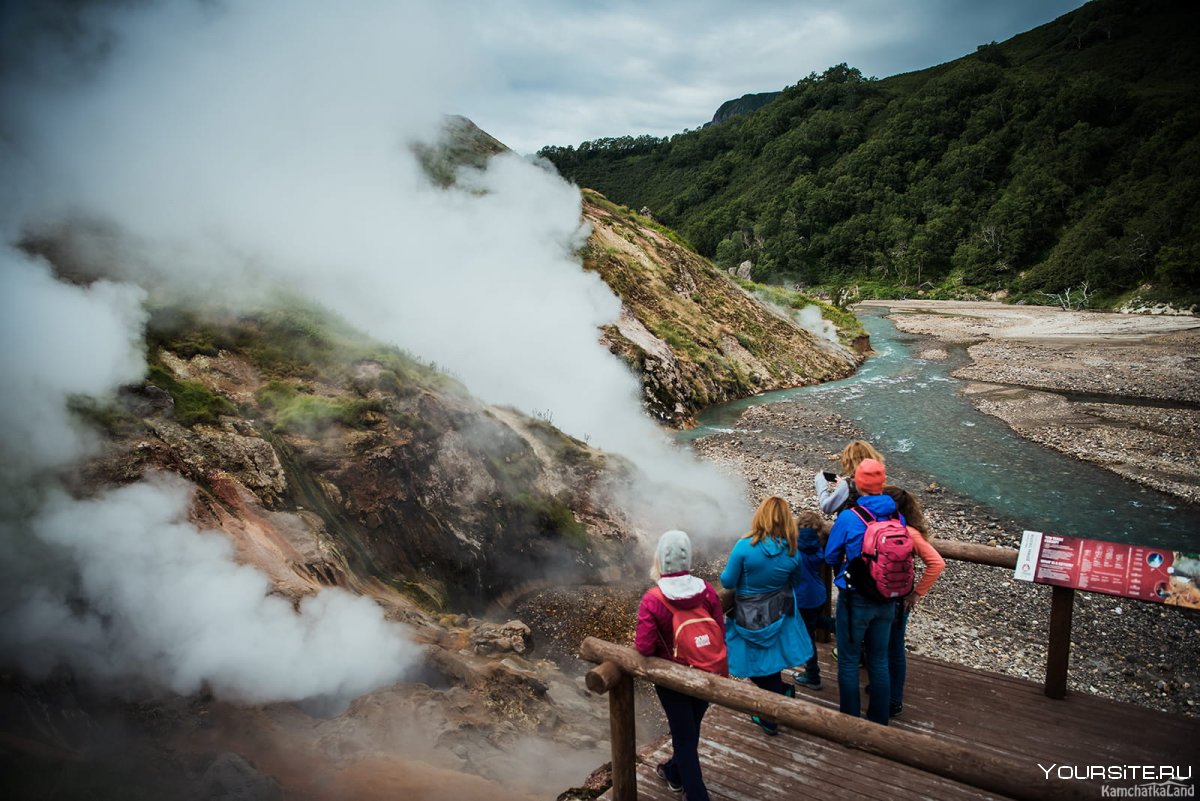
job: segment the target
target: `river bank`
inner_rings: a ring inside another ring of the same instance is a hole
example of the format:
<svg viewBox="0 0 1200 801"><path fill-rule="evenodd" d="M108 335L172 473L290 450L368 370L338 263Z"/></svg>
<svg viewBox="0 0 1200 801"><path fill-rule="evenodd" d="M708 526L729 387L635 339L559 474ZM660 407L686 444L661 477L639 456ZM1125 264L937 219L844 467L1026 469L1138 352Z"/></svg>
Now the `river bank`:
<svg viewBox="0 0 1200 801"><path fill-rule="evenodd" d="M979 410L999 418L1024 438L1193 503L1200 502L1200 400L1200 318L1181 316L1130 315L987 303L908 301L873 301L861 305L890 308L889 317L901 332L929 337L938 343L966 345L971 363L954 371L952 376L970 382L963 391ZM923 358L944 358L944 349L933 343L917 350Z"/></svg>

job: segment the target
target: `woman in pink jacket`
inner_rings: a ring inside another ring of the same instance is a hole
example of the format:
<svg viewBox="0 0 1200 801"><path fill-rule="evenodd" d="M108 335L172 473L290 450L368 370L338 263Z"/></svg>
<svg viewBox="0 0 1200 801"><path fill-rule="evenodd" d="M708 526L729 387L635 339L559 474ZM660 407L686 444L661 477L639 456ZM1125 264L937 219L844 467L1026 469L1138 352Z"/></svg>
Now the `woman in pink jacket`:
<svg viewBox="0 0 1200 801"><path fill-rule="evenodd" d="M896 717L903 712L903 694L906 677L906 654L905 643L908 618L918 600L927 593L944 569L944 560L929 542L933 538L920 505L916 498L906 491L895 486L888 486L883 490L896 501L897 507L907 523L913 541L915 557L923 563L924 569L912 592L898 603L889 641L888 665L890 680L890 694L889 717Z"/></svg>
<svg viewBox="0 0 1200 801"><path fill-rule="evenodd" d="M663 533L658 543L652 576L657 582L641 599L634 647L642 655L659 657L723 674L727 672L725 659L724 620L719 599L711 585L690 573L692 554L690 539L685 532L674 530ZM698 753L701 723L709 702L655 684L655 689L666 715L672 739L673 757L656 767L657 774L673 792L685 791L687 801L706 801L709 797L702 776ZM676 633L685 627L687 642L677 642Z"/></svg>

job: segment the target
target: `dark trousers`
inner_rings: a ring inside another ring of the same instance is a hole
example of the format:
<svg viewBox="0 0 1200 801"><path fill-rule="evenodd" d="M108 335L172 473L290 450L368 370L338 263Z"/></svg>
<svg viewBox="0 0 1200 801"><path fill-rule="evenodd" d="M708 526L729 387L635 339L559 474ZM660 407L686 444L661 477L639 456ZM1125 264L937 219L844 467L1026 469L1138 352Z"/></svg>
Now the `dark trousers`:
<svg viewBox="0 0 1200 801"><path fill-rule="evenodd" d="M905 645L907 624L909 616L909 612L903 608L903 604L897 604L897 609L890 633L888 662L890 678L890 702L893 707L902 705L904 687L906 679L906 650Z"/></svg>
<svg viewBox="0 0 1200 801"><path fill-rule="evenodd" d="M757 686L762 689L781 694L786 694L787 686L778 672L766 676L750 677L750 680Z"/></svg>
<svg viewBox="0 0 1200 801"><path fill-rule="evenodd" d="M790 696L794 693L793 688L785 683L779 673L774 673L766 676L750 677L750 681L758 687L767 691ZM764 716L762 718L765 723L772 724L776 722Z"/></svg>
<svg viewBox="0 0 1200 801"><path fill-rule="evenodd" d="M666 715L671 735L673 752L664 769L668 780L682 785L688 801L708 801L709 797L702 775L698 754L701 724L708 707L707 702L656 684L655 689Z"/></svg>
<svg viewBox="0 0 1200 801"><path fill-rule="evenodd" d="M805 665L807 675L814 681L819 680L820 670L815 644L815 632L819 624L823 622L823 613L824 609L823 605L818 607L808 608L803 608L799 610L809 636L814 645L812 658Z"/></svg>

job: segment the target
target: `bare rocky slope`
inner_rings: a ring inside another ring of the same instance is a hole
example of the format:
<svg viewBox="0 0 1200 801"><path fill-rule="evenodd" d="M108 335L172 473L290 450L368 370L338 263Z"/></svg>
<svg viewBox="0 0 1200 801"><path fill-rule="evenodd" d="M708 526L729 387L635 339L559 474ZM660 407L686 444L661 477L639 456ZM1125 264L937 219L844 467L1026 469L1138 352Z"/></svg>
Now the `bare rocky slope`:
<svg viewBox="0 0 1200 801"><path fill-rule="evenodd" d="M596 271L623 301L621 319L604 328L604 342L640 375L647 410L664 423L674 426L688 425L702 408L769 390L808 385L850 375L863 356L851 347L852 332L845 332L840 342L831 341L797 325L788 312L765 305L649 218L612 203L596 192L584 190L584 217L593 227L583 254L585 268Z"/></svg>

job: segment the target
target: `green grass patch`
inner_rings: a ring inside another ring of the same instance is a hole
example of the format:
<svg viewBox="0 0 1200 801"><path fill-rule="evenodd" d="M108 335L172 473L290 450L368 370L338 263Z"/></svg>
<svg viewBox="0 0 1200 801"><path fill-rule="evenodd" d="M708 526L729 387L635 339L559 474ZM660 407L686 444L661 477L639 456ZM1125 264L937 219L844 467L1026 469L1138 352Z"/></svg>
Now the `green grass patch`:
<svg viewBox="0 0 1200 801"><path fill-rule="evenodd" d="M353 428L365 428L365 418L368 412L383 412L380 403L355 398L338 399L308 394L293 385L280 381L271 381L256 392L256 398L263 409L267 411L276 431L299 433L317 433L338 424Z"/></svg>
<svg viewBox="0 0 1200 801"><path fill-rule="evenodd" d="M585 199L609 212L616 217L634 222L643 227L654 230L676 244L692 250L691 244L677 232L653 219L642 215L625 206L613 202L604 196L590 189L584 188L580 190Z"/></svg>
<svg viewBox="0 0 1200 801"><path fill-rule="evenodd" d="M734 277L733 280L744 289L777 306L794 311L798 311L809 306L815 306L819 308L823 317L835 325L842 339L852 339L865 333L861 323L853 312L808 294L783 287L765 284Z"/></svg>
<svg viewBox="0 0 1200 801"><path fill-rule="evenodd" d="M576 549L585 549L588 543L586 526L576 519L572 509L560 500L542 498L526 493L521 493L514 498L515 502L533 517L538 528L544 531L558 535L565 542Z"/></svg>
<svg viewBox="0 0 1200 801"><path fill-rule="evenodd" d="M111 401L105 401L86 395L71 396L66 403L69 411L90 426L113 436L120 436L133 432L141 427L141 422L135 415L118 403Z"/></svg>
<svg viewBox="0 0 1200 801"><path fill-rule="evenodd" d="M174 416L179 423L189 427L199 423L215 424L220 417L236 414L236 409L232 403L200 382L176 379L166 368L157 364L151 364L147 380L171 394L174 405Z"/></svg>

